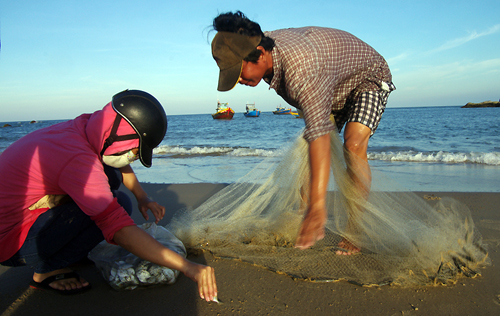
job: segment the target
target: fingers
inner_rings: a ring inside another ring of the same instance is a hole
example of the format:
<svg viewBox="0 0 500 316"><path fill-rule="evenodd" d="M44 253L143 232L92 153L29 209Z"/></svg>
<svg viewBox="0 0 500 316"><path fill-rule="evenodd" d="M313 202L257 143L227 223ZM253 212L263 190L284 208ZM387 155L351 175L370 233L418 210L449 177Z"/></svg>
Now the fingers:
<svg viewBox="0 0 500 316"><path fill-rule="evenodd" d="M162 206L161 206L155 202L152 203L156 204L154 206L150 208L155 218L155 223L158 224L158 222L162 219L163 219L165 212L165 208Z"/></svg>
<svg viewBox="0 0 500 316"><path fill-rule="evenodd" d="M198 282L198 287L199 293L201 298L207 301L213 301L217 296L217 289L214 270L213 268L208 266L204 266L201 273L200 278Z"/></svg>
<svg viewBox="0 0 500 316"><path fill-rule="evenodd" d="M147 207L141 207L140 205L139 209L143 217L146 221L149 220L149 217L147 213L148 209Z"/></svg>
<svg viewBox="0 0 500 316"><path fill-rule="evenodd" d="M217 296L217 289L214 270L212 267L199 264L188 261L188 267L184 273L187 276L197 283L200 297L208 302L209 301L213 301Z"/></svg>
<svg viewBox="0 0 500 316"><path fill-rule="evenodd" d="M163 220L163 218L165 214L165 207L162 206L156 203L158 207L157 214L157 216L155 213L156 222L158 223L162 218Z"/></svg>
<svg viewBox="0 0 500 316"><path fill-rule="evenodd" d="M155 202L149 202L148 205L156 220L156 224L157 223L162 219L163 219L165 212L165 207L162 206Z"/></svg>
<svg viewBox="0 0 500 316"><path fill-rule="evenodd" d="M140 211L143 216L147 221L149 218L148 213L147 215L148 210L151 210L155 218L155 222L157 225L159 221L164 217L166 208L162 206L156 202L149 200L148 202L139 206Z"/></svg>

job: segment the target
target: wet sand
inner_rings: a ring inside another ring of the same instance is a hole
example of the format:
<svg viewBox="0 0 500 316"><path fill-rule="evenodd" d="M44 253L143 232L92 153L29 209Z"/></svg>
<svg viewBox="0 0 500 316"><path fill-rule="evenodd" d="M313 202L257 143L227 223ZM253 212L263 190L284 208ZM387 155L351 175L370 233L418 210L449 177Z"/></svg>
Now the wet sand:
<svg viewBox="0 0 500 316"><path fill-rule="evenodd" d="M469 206L474 220L487 245L492 265L480 271L483 276L473 279L461 278L457 284L446 286L405 288L390 286L365 288L342 281L330 283L315 283L294 279L237 260L218 259L207 253L188 256L191 260L213 266L216 272L220 304L205 302L198 297L196 283L181 275L175 284L128 291L115 291L107 284L92 262L82 262L73 268L92 284L92 290L82 294L71 296L62 296L50 291L36 290L28 286L33 273L28 267L16 268L0 267L0 315L144 315L148 316L159 315L500 315L500 271L498 263L500 259L500 193L474 193L416 192L420 196L426 196L429 203L435 203L434 198L449 196L461 201ZM167 214L159 225L165 225L176 210L186 207L195 207L225 186L221 184L151 184L145 183L144 187L151 197L167 208ZM136 209L133 217L139 225L145 221Z"/></svg>

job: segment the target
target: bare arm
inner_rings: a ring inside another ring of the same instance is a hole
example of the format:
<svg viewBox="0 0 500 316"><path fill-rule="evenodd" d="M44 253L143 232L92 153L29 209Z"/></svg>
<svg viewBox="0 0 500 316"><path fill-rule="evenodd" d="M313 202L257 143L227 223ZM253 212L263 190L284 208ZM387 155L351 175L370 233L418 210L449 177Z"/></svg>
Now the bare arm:
<svg viewBox="0 0 500 316"><path fill-rule="evenodd" d="M327 218L326 205L326 194L330 171L330 135L326 134L309 143L309 152L311 172L309 199L309 203L307 211L305 215L297 238L295 247L301 249L305 249L313 246L316 241L324 238L324 227Z"/></svg>
<svg viewBox="0 0 500 316"><path fill-rule="evenodd" d="M119 245L130 252L143 259L154 263L163 266L180 271L198 284L199 293L201 298L211 302L217 295L217 290L214 271L213 268L192 262L184 258L175 252L165 247L143 230L136 226L126 226L115 233L113 240Z"/></svg>
<svg viewBox="0 0 500 316"><path fill-rule="evenodd" d="M164 217L165 213L165 207L158 204L158 203L151 200L140 184L131 166L128 165L120 169L123 179L123 184L133 193L136 198L138 205L139 210L145 219L149 221L149 217L147 213L149 208L153 214L155 218L155 222L157 223Z"/></svg>

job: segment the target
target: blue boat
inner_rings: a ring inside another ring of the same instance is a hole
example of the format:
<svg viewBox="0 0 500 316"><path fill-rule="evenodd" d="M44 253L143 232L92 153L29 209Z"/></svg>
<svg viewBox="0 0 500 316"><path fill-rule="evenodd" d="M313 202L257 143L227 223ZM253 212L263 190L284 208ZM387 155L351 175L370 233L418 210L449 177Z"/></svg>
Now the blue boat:
<svg viewBox="0 0 500 316"><path fill-rule="evenodd" d="M260 114L260 110L257 110L255 107L255 103L251 104L246 104L246 112L244 113L245 117L258 117Z"/></svg>
<svg viewBox="0 0 500 316"><path fill-rule="evenodd" d="M291 108L285 108L280 106L276 108L276 111L273 111L273 114L277 115L281 115L292 114L292 112Z"/></svg>

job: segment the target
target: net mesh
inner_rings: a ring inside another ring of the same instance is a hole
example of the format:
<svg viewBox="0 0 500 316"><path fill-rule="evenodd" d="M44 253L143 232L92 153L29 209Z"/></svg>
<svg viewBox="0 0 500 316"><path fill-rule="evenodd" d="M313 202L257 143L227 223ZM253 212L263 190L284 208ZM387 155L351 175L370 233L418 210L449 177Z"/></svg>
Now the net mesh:
<svg viewBox="0 0 500 316"><path fill-rule="evenodd" d="M263 162L245 176L220 191L194 210L186 209L177 212L168 227L188 248L209 251L218 257L238 259L298 278L316 281L346 280L361 285L399 284L404 285L446 284L455 281L462 276L473 277L479 274L479 268L489 263L488 255L475 228L468 209L464 204L449 198L442 199L433 205L411 192L395 192L389 189L393 183L382 175L373 175L361 166L367 163L346 152L337 132L331 132L331 171L327 200L328 219L325 228L325 237L309 249L300 250L293 247L307 206L309 177L308 145L300 134L288 146L281 158L275 163ZM345 256L335 254L342 239L346 239L363 249L355 255Z"/></svg>

